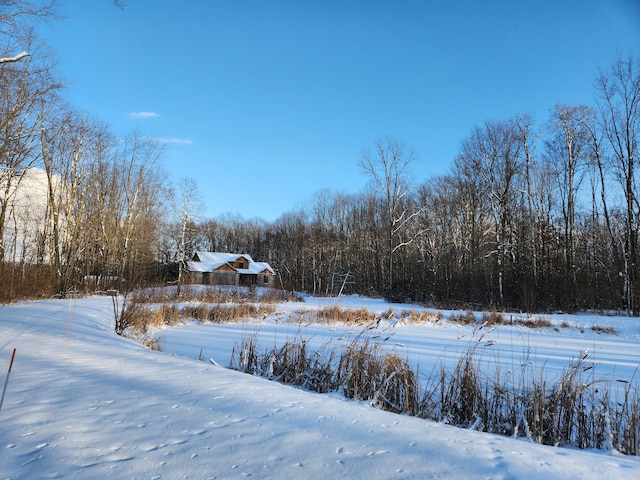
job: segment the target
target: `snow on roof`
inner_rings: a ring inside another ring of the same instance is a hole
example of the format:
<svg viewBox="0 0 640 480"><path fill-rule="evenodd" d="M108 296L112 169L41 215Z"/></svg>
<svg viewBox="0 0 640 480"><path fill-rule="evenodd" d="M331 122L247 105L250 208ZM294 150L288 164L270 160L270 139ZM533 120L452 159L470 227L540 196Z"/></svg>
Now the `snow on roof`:
<svg viewBox="0 0 640 480"><path fill-rule="evenodd" d="M253 268L257 270L256 273L261 273L267 270L272 274L275 274L275 272L267 262L253 262Z"/></svg>
<svg viewBox="0 0 640 480"><path fill-rule="evenodd" d="M194 255L194 260L187 262L187 268L193 272L209 272L217 269L224 265L227 265L242 274L256 274L264 272L266 270L273 275L275 272L267 262L255 262L250 255L246 254L196 251ZM237 262L240 258L244 258L247 262L246 268L237 268L232 265L233 262Z"/></svg>

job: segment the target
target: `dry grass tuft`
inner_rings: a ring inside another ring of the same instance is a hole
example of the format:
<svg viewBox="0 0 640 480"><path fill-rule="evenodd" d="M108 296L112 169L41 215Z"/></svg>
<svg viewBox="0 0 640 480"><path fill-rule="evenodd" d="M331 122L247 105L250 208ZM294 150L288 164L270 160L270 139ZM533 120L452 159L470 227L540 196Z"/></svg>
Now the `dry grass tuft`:
<svg viewBox="0 0 640 480"><path fill-rule="evenodd" d="M504 325L508 322L506 322L502 313L495 311L491 311L489 312L483 312L482 323L486 325Z"/></svg>
<svg viewBox="0 0 640 480"><path fill-rule="evenodd" d="M172 326L177 324L181 322L183 318L181 314L180 308L176 305L172 304L162 304L157 308L156 312L158 319L158 326Z"/></svg>
<svg viewBox="0 0 640 480"><path fill-rule="evenodd" d="M449 318L449 322L456 324L463 325L470 325L476 323L475 315L470 309L464 313L456 314L452 314Z"/></svg>
<svg viewBox="0 0 640 480"><path fill-rule="evenodd" d="M297 323L312 323L328 325L340 323L350 325L362 325L378 321L382 318L370 312L365 308L357 309L344 309L337 306L330 306L315 310L308 310L306 309L298 310L292 320Z"/></svg>
<svg viewBox="0 0 640 480"><path fill-rule="evenodd" d="M416 324L427 323L437 323L443 321L443 315L437 311L437 313L426 311L405 310L401 314L400 319L408 323Z"/></svg>
<svg viewBox="0 0 640 480"><path fill-rule="evenodd" d="M516 320L516 324L529 328L550 328L554 325L551 321L545 318L540 318L528 317L525 319L520 319Z"/></svg>
<svg viewBox="0 0 640 480"><path fill-rule="evenodd" d="M389 320L392 320L396 318L396 314L395 310L391 307L389 309L381 314L381 318Z"/></svg>
<svg viewBox="0 0 640 480"><path fill-rule="evenodd" d="M419 405L420 389L417 378L417 374L413 371L407 361L396 354L388 354L384 356L383 369L380 386L376 391L373 401L373 405L390 412L416 415L419 410Z"/></svg>
<svg viewBox="0 0 640 480"><path fill-rule="evenodd" d="M204 322L208 320L209 312L209 305L202 303L194 305L186 305L182 307L180 314L181 318L188 318L193 319L197 321Z"/></svg>
<svg viewBox="0 0 640 480"><path fill-rule="evenodd" d="M368 340L354 342L341 352L339 358L339 362L336 373L343 393L347 398L351 398L357 400L373 400L383 371L383 360L381 350L379 344L371 342Z"/></svg>
<svg viewBox="0 0 640 480"><path fill-rule="evenodd" d="M259 299L261 303L272 303L295 302L302 302L303 300L302 296L294 292L289 291L280 289L268 289L261 294Z"/></svg>
<svg viewBox="0 0 640 480"><path fill-rule="evenodd" d="M276 310L274 306L270 305L252 305L254 304L226 305L216 304L214 305L208 306L206 321L213 323L230 323L255 318L262 317L266 315L274 313Z"/></svg>
<svg viewBox="0 0 640 480"><path fill-rule="evenodd" d="M591 328L594 332L601 334L618 334L617 330L613 327L594 324Z"/></svg>
<svg viewBox="0 0 640 480"><path fill-rule="evenodd" d="M163 340L159 337L153 337L145 336L142 340L142 344L146 347L152 350L161 352L164 351Z"/></svg>
<svg viewBox="0 0 640 480"><path fill-rule="evenodd" d="M439 412L440 420L450 424L461 426L470 427L477 421L478 414L485 409L483 391L480 381L480 374L474 359L475 351L473 349L460 358L453 372L449 373L443 368L439 379L439 406L429 410Z"/></svg>
<svg viewBox="0 0 640 480"><path fill-rule="evenodd" d="M296 311L289 321L301 324L312 324L310 323L329 325L335 324L360 325L376 324L382 320L401 320L408 323L416 323L438 322L442 320L442 314L425 311L403 310L399 315L391 308L379 315L371 312L364 308L356 309L347 309L336 306L328 306L317 310L301 309Z"/></svg>

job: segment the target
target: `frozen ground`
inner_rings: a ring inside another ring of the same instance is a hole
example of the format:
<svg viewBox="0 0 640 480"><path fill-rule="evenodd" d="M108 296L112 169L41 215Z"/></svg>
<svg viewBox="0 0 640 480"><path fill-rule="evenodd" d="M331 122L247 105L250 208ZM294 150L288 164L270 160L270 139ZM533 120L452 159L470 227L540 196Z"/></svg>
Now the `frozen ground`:
<svg viewBox="0 0 640 480"><path fill-rule="evenodd" d="M610 452L557 448L456 428L415 418L388 413L335 396L310 393L232 371L194 359L201 354L226 366L233 343L245 332L256 332L271 344L299 331L298 327L279 322L277 316L239 325L189 325L161 331L165 353L149 351L133 341L114 335L111 299L90 298L77 300L43 301L0 307L0 377L3 385L13 349L17 352L0 417L0 478L23 479L69 478L90 479L119 478L143 479L220 478L387 478L602 479L640 479L640 460ZM521 355L533 364L541 364L549 374L566 366L566 360L589 349L589 360L597 364L599 376L638 382L633 376L640 361L640 320L614 317L568 316L551 320L571 324L555 330L533 331L517 327L500 327L487 331L449 325L420 325L386 324L381 327L387 346L405 354L425 372L437 362L450 362L473 343L487 351L486 359L517 370ZM303 334L319 341L341 341L359 333L353 328L308 326ZM384 311L390 307L382 302L350 297L340 302ZM591 324L615 327L618 335L601 335L590 329ZM314 308L329 300L309 299L305 307ZM299 304L286 304L281 310L303 307Z"/></svg>

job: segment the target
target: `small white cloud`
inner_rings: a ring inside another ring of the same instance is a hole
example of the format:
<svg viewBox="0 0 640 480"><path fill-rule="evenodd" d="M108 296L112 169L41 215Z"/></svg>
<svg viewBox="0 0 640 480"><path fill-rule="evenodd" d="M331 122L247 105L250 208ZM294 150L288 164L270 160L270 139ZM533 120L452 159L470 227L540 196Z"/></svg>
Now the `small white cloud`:
<svg viewBox="0 0 640 480"><path fill-rule="evenodd" d="M159 116L156 112L144 111L140 112L133 112L129 113L129 116L133 118L139 118L143 119L150 118L155 118Z"/></svg>
<svg viewBox="0 0 640 480"><path fill-rule="evenodd" d="M189 145L193 143L193 141L189 139L170 138L162 137L153 137L153 141L154 140L160 143L173 144L181 144L185 145L189 144Z"/></svg>

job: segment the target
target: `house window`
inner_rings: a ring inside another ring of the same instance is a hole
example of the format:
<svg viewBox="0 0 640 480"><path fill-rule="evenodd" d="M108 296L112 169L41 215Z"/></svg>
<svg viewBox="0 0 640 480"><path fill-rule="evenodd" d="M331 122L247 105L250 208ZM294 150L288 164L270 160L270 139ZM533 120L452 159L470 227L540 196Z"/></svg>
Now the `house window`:
<svg viewBox="0 0 640 480"><path fill-rule="evenodd" d="M264 279L263 281L264 283L268 283L269 282L269 278L268 275L264 275Z"/></svg>
<svg viewBox="0 0 640 480"><path fill-rule="evenodd" d="M239 262L238 266L239 264L238 268L243 269L244 269L244 262Z"/></svg>

